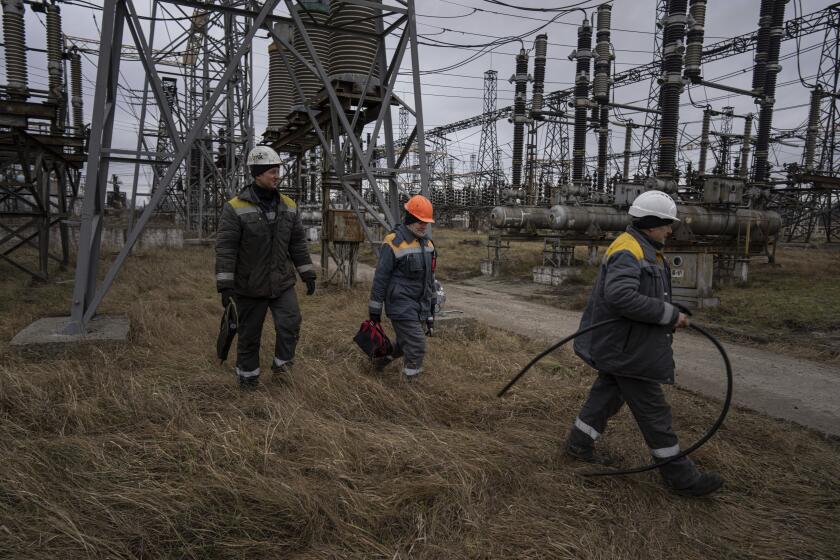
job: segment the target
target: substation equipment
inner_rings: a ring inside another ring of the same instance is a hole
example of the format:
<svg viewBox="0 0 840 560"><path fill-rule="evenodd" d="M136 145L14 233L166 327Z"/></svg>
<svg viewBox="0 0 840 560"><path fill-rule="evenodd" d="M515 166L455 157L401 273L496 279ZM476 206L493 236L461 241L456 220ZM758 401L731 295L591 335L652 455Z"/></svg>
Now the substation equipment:
<svg viewBox="0 0 840 560"><path fill-rule="evenodd" d="M516 58L511 185L500 190L501 203L490 211L491 233L488 240L488 259L482 262L482 273L497 275L512 241L544 240L543 265L533 270L534 282L558 286L576 272L575 248L586 248L588 261L597 263L598 251L631 223L626 211L640 193L656 188L676 199L680 221L665 249L671 266L675 300L691 306L714 306L713 286L747 280L750 260L760 255L772 260L780 235L793 240L795 229L811 236L819 223L827 241L836 241L840 174L834 137L837 127L837 5L785 25L786 0L762 0L757 32L744 41L756 48L752 87L746 90L703 79L701 62L721 55L729 44L704 47L706 0L671 0L660 2L661 48L655 67L658 103L643 108L617 103L612 88L627 79L612 73L611 4L600 5L591 24L586 16L577 30L577 47L568 57L576 62L574 88L547 96L562 99L573 118L566 121L564 111L544 111L545 39L539 36L534 44L535 60L531 105L523 103L528 76L527 53L523 50ZM782 180L771 179L770 150L773 112L781 41L804 31L825 31L830 48L824 46L822 77L814 85L802 167L794 166ZM754 98L759 114L735 114L731 107L704 109L698 167L681 174L677 166L681 95L687 85L699 85ZM541 118L558 119L572 127L571 170L569 180L555 184L535 182L534 142L525 140ZM656 130L642 136L648 140L635 175L630 177L631 137L635 124L628 120L613 122L609 116L617 108L655 116L644 126ZM609 154L608 137L610 124L625 128L624 153ZM594 174L587 174L587 136L593 130L597 136ZM608 178L607 161L623 156L623 171ZM718 133L710 133L710 119L719 119ZM718 163L712 169L707 166L710 150ZM743 123L743 133L733 132L733 122ZM821 145L819 163L814 155L817 142Z"/></svg>
<svg viewBox="0 0 840 560"><path fill-rule="evenodd" d="M97 309L150 222L166 220L199 242L211 242L224 203L250 181L244 157L254 145L253 38L270 37L268 83L269 122L262 141L288 157L281 190L293 195L310 239L322 238L322 280L353 284L360 243L375 242L400 219L401 201L410 193L397 181L401 174L416 176L417 191L429 196L414 0L387 2L363 0L217 0L152 0L150 17L138 15L134 0L104 0L96 13L101 37L90 40L61 31L59 1L2 0L7 84L0 92L0 127L3 179L0 189L0 257L36 277L47 278L50 258L67 265L70 249L68 227L78 226L74 294L69 317L59 335L85 335L94 320ZM24 18L25 10L43 11L46 17L49 89L41 91L28 86ZM140 98L136 145L130 149L115 146L114 114L122 103L135 105ZM89 59L96 72L90 125L82 123L81 56ZM392 107L412 115L416 124L396 153L391 118ZM102 240L114 226L120 229L119 252L102 277ZM143 91L121 84L125 61L139 62L143 72ZM399 74L410 74L414 85L413 102L396 96L394 86ZM110 168L112 163L133 165L130 190ZM37 268L14 259L15 250L27 256L35 249ZM63 254L53 255L49 236L56 229ZM141 176L151 177L149 189L142 186ZM69 61L70 95L65 84ZM411 169L403 167L411 150ZM161 21L174 22L161 32ZM409 58L412 71L402 68Z"/></svg>
<svg viewBox="0 0 840 560"><path fill-rule="evenodd" d="M305 221L312 231L320 226L322 280L353 284L360 244L367 240L376 243L400 218L402 201L409 193L398 181L404 175L418 175L422 194L430 196L421 103L413 4L400 8L367 2L308 0L296 6L287 1L292 19L277 23L269 29L273 40L269 48L269 103L268 126L264 138L279 152L289 154L291 174L287 190L303 203ZM412 60L414 92L413 106L394 93L394 86L408 49ZM415 128L396 148L392 120L392 108L415 117ZM411 148L417 165L409 168L403 165ZM388 54L384 44L392 38L397 46ZM397 12L396 21L386 23L383 16ZM384 144L377 144L380 133L384 133Z"/></svg>
<svg viewBox="0 0 840 560"><path fill-rule="evenodd" d="M62 37L61 8L52 4L32 4L30 9L41 12L46 28L46 49L37 49L27 46L24 20L26 5L23 0L2 0L6 83L0 86L0 259L38 280L47 280L55 266L67 267L70 254L70 232L67 223L78 198L82 167L86 158L86 127L82 118L81 57L77 49L68 48ZM47 89L35 87L30 82L29 63L33 50L46 58Z"/></svg>

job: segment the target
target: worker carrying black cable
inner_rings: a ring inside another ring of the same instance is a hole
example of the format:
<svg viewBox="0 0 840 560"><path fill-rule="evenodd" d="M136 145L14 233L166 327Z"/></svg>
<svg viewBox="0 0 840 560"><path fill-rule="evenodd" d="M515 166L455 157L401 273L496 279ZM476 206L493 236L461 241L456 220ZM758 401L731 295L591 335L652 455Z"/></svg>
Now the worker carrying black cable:
<svg viewBox="0 0 840 560"><path fill-rule="evenodd" d="M690 326L688 317L671 304L670 270L662 252L673 223L678 222L676 204L670 196L660 191L648 191L637 197L629 211L634 221L607 249L591 296L581 321L581 330L600 322L616 320L608 325L582 334L575 339L574 348L577 355L598 371L598 375L565 443L565 453L573 458L594 464L610 464L614 462L609 456L596 452L595 443L604 432L609 419L627 403L656 462L664 462L680 454L678 439L672 427L671 411L660 384L674 382L674 365L671 336L675 329ZM702 496L719 490L724 480L715 472L700 473L691 459L685 456L662 465L658 470L669 487L681 495Z"/></svg>

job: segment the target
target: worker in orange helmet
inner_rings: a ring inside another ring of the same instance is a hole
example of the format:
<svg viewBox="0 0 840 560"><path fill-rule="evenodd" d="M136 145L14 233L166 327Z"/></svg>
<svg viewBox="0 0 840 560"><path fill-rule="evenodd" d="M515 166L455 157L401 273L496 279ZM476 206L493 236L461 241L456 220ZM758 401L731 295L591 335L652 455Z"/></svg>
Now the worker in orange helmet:
<svg viewBox="0 0 840 560"><path fill-rule="evenodd" d="M379 370L395 359L404 356L403 374L407 380L415 380L420 375L425 354L425 336L431 336L434 328L434 311L436 304L435 278L436 258L435 248L430 238L429 224L434 223L432 203L423 195L415 195L404 205L405 213L403 222L386 235L380 249L369 304L369 319L376 323L380 323L383 307L393 326L396 334L396 342L393 354L377 360L375 364Z"/></svg>

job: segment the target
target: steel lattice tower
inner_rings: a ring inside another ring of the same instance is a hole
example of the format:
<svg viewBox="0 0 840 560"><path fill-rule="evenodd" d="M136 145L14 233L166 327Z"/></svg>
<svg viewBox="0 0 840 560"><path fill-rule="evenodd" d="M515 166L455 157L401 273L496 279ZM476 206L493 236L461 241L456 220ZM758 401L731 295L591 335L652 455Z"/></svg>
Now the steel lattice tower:
<svg viewBox="0 0 840 560"><path fill-rule="evenodd" d="M790 212L788 240L801 239L808 242L819 226L823 228L827 242L840 240L840 192L831 186L840 178L840 147L837 143L837 130L840 125L840 99L837 94L840 83L840 43L840 8L834 7L831 16L835 24L827 28L822 47L819 65L811 100L812 104L802 165L805 176L801 179L811 181L813 186L807 194L800 195L795 206L800 212Z"/></svg>
<svg viewBox="0 0 840 560"><path fill-rule="evenodd" d="M539 187L538 199L540 203L550 202L553 187L559 184L567 184L570 178L570 163L568 126L564 120L552 118L545 125L545 132L543 152L543 160L540 166ZM548 103L548 109L553 113L563 113L563 103L561 99L555 99Z"/></svg>
<svg viewBox="0 0 840 560"><path fill-rule="evenodd" d="M497 105L497 71L489 70L484 73L483 115L477 166L477 182L480 186L481 205L493 205L498 203L500 199L501 177L501 169L495 113Z"/></svg>
<svg viewBox="0 0 840 560"><path fill-rule="evenodd" d="M833 11L834 25L828 28L823 42L817 78L817 87L821 89L823 93L820 105L820 154L817 160L817 169L823 173L835 177L840 176L840 146L837 142L837 130L840 125L840 98L838 98L838 89L840 78L840 69L838 65L840 61L840 8L835 7Z"/></svg>
<svg viewBox="0 0 840 560"><path fill-rule="evenodd" d="M649 176L653 170L658 147L659 121L659 114L654 112L645 112L645 121L642 132L641 146L637 172L643 176ZM656 10L656 24L654 32L653 63L656 68L661 67L662 57L662 32L659 24L667 15L668 0L658 0ZM649 91L647 109L659 109L659 86L658 82L659 74L657 73L651 77L649 84Z"/></svg>

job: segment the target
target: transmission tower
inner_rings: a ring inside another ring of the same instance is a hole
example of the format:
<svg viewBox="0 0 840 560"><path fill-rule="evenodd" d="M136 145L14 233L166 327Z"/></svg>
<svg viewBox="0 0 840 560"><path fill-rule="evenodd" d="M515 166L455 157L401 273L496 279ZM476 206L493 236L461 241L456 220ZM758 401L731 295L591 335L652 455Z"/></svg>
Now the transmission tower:
<svg viewBox="0 0 840 560"><path fill-rule="evenodd" d="M398 112L398 132L399 136L398 143L402 145L408 142L410 133L409 124L409 112L405 107L400 106ZM413 192L416 190L415 186L417 183L418 175L413 174L407 174L402 177L401 182L404 191L409 192ZM403 166L410 169L414 165L413 156L413 150L410 146L404 161Z"/></svg>
<svg viewBox="0 0 840 560"><path fill-rule="evenodd" d="M838 90L840 75L838 64L840 60L840 8L835 7L831 15L834 24L826 29L816 79L811 91L811 99L801 173L798 178L800 183L810 183L810 188L798 195L795 204L790 204L785 218L788 229L788 240L810 241L811 237L821 227L828 242L840 240L840 149L837 142L837 130L840 125L840 94Z"/></svg>
<svg viewBox="0 0 840 560"><path fill-rule="evenodd" d="M174 215L179 212L185 215L186 210L183 177L179 177L173 184L172 188L168 189L159 207L160 212ZM167 131L165 118L161 115L158 123L156 145L156 152L168 159L174 156L174 146ZM176 80L171 78L161 78L161 84L170 112L175 116L180 116L176 103L178 94ZM152 186L152 194L159 187L159 183L166 170L166 164L154 165L154 178Z"/></svg>
<svg viewBox="0 0 840 560"><path fill-rule="evenodd" d="M447 167L447 139L445 136L431 135L426 136L429 147L427 150L427 163L430 177L431 199L434 205L446 205L446 200L445 192L446 188L448 170ZM413 192L410 194L418 194Z"/></svg>
<svg viewBox="0 0 840 560"><path fill-rule="evenodd" d="M837 130L840 125L840 92L838 88L840 53L840 7L835 7L833 14L835 20L833 26L828 28L823 43L816 81L821 94L820 105L820 121L819 128L821 132L820 145L820 155L818 160L817 169L823 173L835 177L840 176L840 146L837 142Z"/></svg>
<svg viewBox="0 0 840 560"><path fill-rule="evenodd" d="M659 126L659 113L653 112L645 112L645 121L642 132L641 146L637 173L643 176L651 176L657 151ZM656 10L656 24L654 30L653 55L653 63L656 68L660 68L662 64L662 33L660 23L667 16L667 0L658 0ZM654 110L659 109L659 86L657 79L661 76L657 74L651 77L649 84L649 92L647 108Z"/></svg>
<svg viewBox="0 0 840 560"><path fill-rule="evenodd" d="M203 129L198 142L191 147L186 174L188 209L186 221L190 230L202 232L214 231L218 215L225 200L240 190L248 179L244 156L254 144L253 110L252 50L248 48L233 76L226 84L225 101ZM236 18L228 11L211 13L196 9L193 14L187 49L184 59L184 77L188 93L185 103L185 125L191 129L199 119L205 103L218 83L232 56L241 47L251 25L251 18ZM250 4L243 0L223 0L218 3L225 7L244 7ZM212 143L215 138L219 146L219 150L225 157L217 159L212 152Z"/></svg>
<svg viewBox="0 0 840 560"><path fill-rule="evenodd" d="M501 175L501 169L496 122L496 118L492 116L496 111L497 101L497 71L489 70L484 73L483 116L477 164L477 182L480 186L480 200L482 205L490 206L498 203L500 199Z"/></svg>
<svg viewBox="0 0 840 560"><path fill-rule="evenodd" d="M553 186L568 183L570 176L569 138L568 127L565 120L554 117L545 124L545 132L543 152L543 160L540 166L539 188L540 192L539 197L540 203L550 202ZM549 112L556 114L563 114L563 100L554 99L548 103Z"/></svg>

